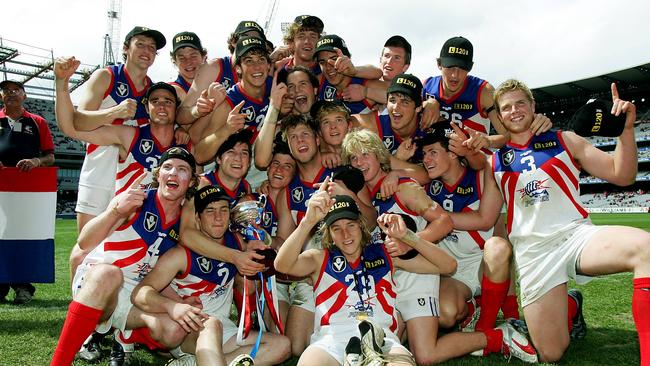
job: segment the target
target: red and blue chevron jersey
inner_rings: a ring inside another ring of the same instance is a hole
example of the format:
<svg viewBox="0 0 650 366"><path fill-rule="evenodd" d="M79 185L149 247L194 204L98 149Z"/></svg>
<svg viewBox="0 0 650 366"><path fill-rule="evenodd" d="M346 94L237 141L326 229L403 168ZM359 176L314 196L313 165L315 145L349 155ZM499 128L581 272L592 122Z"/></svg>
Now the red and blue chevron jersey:
<svg viewBox="0 0 650 366"><path fill-rule="evenodd" d="M394 314L396 294L392 277L393 264L383 245L368 245L362 249L361 257L354 263L349 263L337 248L326 250L318 278L314 285L315 307L315 315L314 332L318 333L321 327L330 327L334 330L338 328L344 330L357 327L358 319L365 317L375 322L380 328L396 330L397 324Z"/></svg>
<svg viewBox="0 0 650 366"><path fill-rule="evenodd" d="M194 252L187 248L184 248L187 258L187 266L185 272L177 276L170 284L182 299L193 296L199 297L203 306L203 311L212 316L228 318L233 296L233 287L234 279L237 269L235 265L206 257ZM225 232L223 245L231 249L242 250L241 245L236 235L228 230Z"/></svg>
<svg viewBox="0 0 650 366"><path fill-rule="evenodd" d="M333 171L328 168L322 167L315 179L311 182L303 181L301 178L299 173L296 173L286 188L285 193L286 201L292 217L295 224L298 225L306 213L307 207L307 202L312 195L316 192L315 184L323 182L327 176L332 176Z"/></svg>
<svg viewBox="0 0 650 366"><path fill-rule="evenodd" d="M390 116L387 114L380 114L375 111L374 113L376 124L378 134L387 150L394 155L403 141L393 130L391 125ZM409 160L409 162L416 163L422 162L423 154L422 148L418 146L413 156ZM424 137L425 133L420 129L419 123L411 137L411 139L415 139Z"/></svg>
<svg viewBox="0 0 650 366"><path fill-rule="evenodd" d="M220 72L214 81L219 83L227 90L236 84L239 80L237 74L234 69L231 56L226 56L218 59L220 67Z"/></svg>
<svg viewBox="0 0 650 366"><path fill-rule="evenodd" d="M244 196L251 193L251 189L250 185L246 179L241 179L234 191L229 189L226 185L222 183L221 179L219 178L218 171L213 171L202 175L209 180L211 184L221 187L227 194L231 198L230 203L231 205Z"/></svg>
<svg viewBox="0 0 650 366"><path fill-rule="evenodd" d="M509 238L514 246L542 241L572 226L588 217L588 213L579 202L579 179L580 167L574 160L563 140L561 131L549 131L533 137L524 145L509 143L498 151L492 158L492 166L496 181L503 196L507 209Z"/></svg>
<svg viewBox="0 0 650 366"><path fill-rule="evenodd" d="M179 74L176 80L169 82L170 85L175 85L179 87L187 93L189 90L191 86L191 82L189 85L187 82L182 76L182 75Z"/></svg>
<svg viewBox="0 0 650 366"><path fill-rule="evenodd" d="M443 97L443 93L442 76L429 77L424 83L422 92L423 100L433 97L440 103L440 112L441 116L452 122L458 123L462 127L466 127L486 134L490 134L490 121L485 113L484 113L480 103L480 98L483 88L487 85L487 81L468 75L463 87L458 93L447 99Z"/></svg>
<svg viewBox="0 0 650 366"><path fill-rule="evenodd" d="M118 161L116 177L116 195L120 193L130 186L136 178L140 176L143 172L147 172L147 176L142 180L141 185L147 187L153 182L153 171L158 165L161 156L164 151L171 147L179 146L191 151L191 141L188 145L177 144L175 138L170 146L162 146L151 131L151 125L147 124L139 127L134 127L135 131L134 137L128 149L128 154L125 159Z"/></svg>
<svg viewBox="0 0 650 366"><path fill-rule="evenodd" d="M326 78L323 78L319 87L317 98L318 100L333 101L340 101L347 107L351 114L362 114L371 113L374 103L366 98L361 101L351 102L344 101L342 97L342 90L338 91L336 87L330 84ZM365 85L368 81L365 79L353 77L351 80L349 85Z"/></svg>
<svg viewBox="0 0 650 366"><path fill-rule="evenodd" d="M239 82L236 84L226 92L226 101L232 109L242 101L246 102L241 109L241 113L246 113L245 128L253 133L250 143L252 144L256 139L259 129L263 123L270 103L270 93L272 86L272 77L267 77L265 87L264 96L262 100L256 99L246 93Z"/></svg>
<svg viewBox="0 0 650 366"><path fill-rule="evenodd" d="M470 168L465 168L463 175L452 187L439 180L434 180L425 186L426 193L430 197L448 212L468 212L477 211L479 208L482 189L480 182L480 173ZM480 255L486 240L492 236L493 232L493 228L486 231L460 231L454 230L447 235L440 245L448 250L448 252L458 259Z"/></svg>
<svg viewBox="0 0 650 366"><path fill-rule="evenodd" d="M89 265L100 263L113 264L121 269L124 277L124 281L136 286L155 266L159 257L176 245L179 237L179 217L168 224L157 194L157 190L148 190L143 204L129 221L119 227L86 256L83 263Z"/></svg>

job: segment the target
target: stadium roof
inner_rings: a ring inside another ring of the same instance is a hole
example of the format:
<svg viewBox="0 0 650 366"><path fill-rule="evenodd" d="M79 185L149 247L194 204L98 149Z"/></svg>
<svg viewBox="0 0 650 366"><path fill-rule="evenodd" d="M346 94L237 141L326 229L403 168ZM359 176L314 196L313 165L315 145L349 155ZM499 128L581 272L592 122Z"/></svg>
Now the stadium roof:
<svg viewBox="0 0 650 366"><path fill-rule="evenodd" d="M646 91L650 90L650 63L646 63L641 65L592 77L574 81L532 89L536 102L536 106L541 109L545 109L579 103L583 103L588 99L595 97L610 98L610 84L615 81L621 94L637 91Z"/></svg>

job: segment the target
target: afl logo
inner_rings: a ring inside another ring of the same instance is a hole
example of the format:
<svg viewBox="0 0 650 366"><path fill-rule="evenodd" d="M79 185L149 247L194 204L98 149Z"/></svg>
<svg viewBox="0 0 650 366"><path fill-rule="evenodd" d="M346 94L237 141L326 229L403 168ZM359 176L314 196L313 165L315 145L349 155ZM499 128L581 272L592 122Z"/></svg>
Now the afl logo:
<svg viewBox="0 0 650 366"><path fill-rule="evenodd" d="M153 147L153 141L150 139L142 139L139 146L139 150L143 155L147 155L152 151Z"/></svg>
<svg viewBox="0 0 650 366"><path fill-rule="evenodd" d="M508 166L512 164L514 160L515 156L514 150L509 150L503 154L503 156L502 160L504 165Z"/></svg>
<svg viewBox="0 0 650 366"><path fill-rule="evenodd" d="M304 197L304 192L302 187L295 187L291 192L292 199L295 203L299 203L303 201Z"/></svg>
<svg viewBox="0 0 650 366"><path fill-rule="evenodd" d="M129 88L127 84L122 82L118 82L116 87L115 89L118 96L122 97L126 97L129 93Z"/></svg>
<svg viewBox="0 0 650 366"><path fill-rule="evenodd" d="M146 212L144 220L144 229L149 232L153 232L155 229L157 225L158 221L158 216L150 212Z"/></svg>
<svg viewBox="0 0 650 366"><path fill-rule="evenodd" d="M326 86L324 93L325 100L329 101L333 101L336 95L336 93L337 91L335 87L330 86Z"/></svg>
<svg viewBox="0 0 650 366"><path fill-rule="evenodd" d="M337 256L332 259L332 265L334 272L339 273L343 271L346 267L346 261L344 257L342 256Z"/></svg>
<svg viewBox="0 0 650 366"><path fill-rule="evenodd" d="M438 180L435 180L431 182L430 187L430 193L435 196L439 194L440 193L443 186L442 182Z"/></svg>
<svg viewBox="0 0 650 366"><path fill-rule="evenodd" d="M393 148L394 144L394 137L392 136L385 136L383 140L384 145L386 148L386 149L390 150Z"/></svg>
<svg viewBox="0 0 650 366"><path fill-rule="evenodd" d="M200 270L204 273L210 273L212 270L212 261L202 256L196 258L196 261L198 265Z"/></svg>
<svg viewBox="0 0 650 366"><path fill-rule="evenodd" d="M241 111L246 114L246 118L248 122L255 120L256 114L254 109L253 106L248 106L250 107L243 108Z"/></svg>

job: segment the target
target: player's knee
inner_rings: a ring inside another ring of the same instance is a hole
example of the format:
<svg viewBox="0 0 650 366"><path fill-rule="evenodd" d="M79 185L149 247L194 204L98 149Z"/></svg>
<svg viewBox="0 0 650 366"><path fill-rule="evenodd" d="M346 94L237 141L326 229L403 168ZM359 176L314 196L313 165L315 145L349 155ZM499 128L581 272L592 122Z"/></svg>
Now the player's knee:
<svg viewBox="0 0 650 366"><path fill-rule="evenodd" d="M204 327L211 332L216 334L221 338L223 334L223 324L218 318L210 316L204 323Z"/></svg>
<svg viewBox="0 0 650 366"><path fill-rule="evenodd" d="M553 342L546 342L542 344L534 344L535 347L538 354L539 361L542 362L552 363L557 362L561 359L569 345L570 340L567 333L567 337L559 337L562 339L553 339Z"/></svg>
<svg viewBox="0 0 650 366"><path fill-rule="evenodd" d="M505 265L509 263L512 255L512 248L510 244L507 240L500 237L493 236L485 242L484 249L484 257L486 262L491 264L500 265Z"/></svg>
<svg viewBox="0 0 650 366"><path fill-rule="evenodd" d="M458 307L454 304L449 302L445 304L441 303L439 316L438 321L440 327L445 329L453 327L456 324L460 317L459 315L459 311Z"/></svg>
<svg viewBox="0 0 650 366"><path fill-rule="evenodd" d="M94 287L94 292L103 294L114 293L123 285L123 274L120 268L113 265L103 264L93 266L89 271L88 270L86 283Z"/></svg>
<svg viewBox="0 0 650 366"><path fill-rule="evenodd" d="M420 347L414 350L413 353L417 365L431 365L439 363L439 361L436 356L435 347L429 345L426 347Z"/></svg>
<svg viewBox="0 0 650 366"><path fill-rule="evenodd" d="M176 347L182 343L184 339L187 335L187 332L177 323L173 321L166 321L168 322L163 322L159 328L152 332L152 337L158 342L164 346L171 349Z"/></svg>
<svg viewBox="0 0 650 366"><path fill-rule="evenodd" d="M269 345L271 349L273 349L275 355L276 355L275 359L271 360L274 363L280 363L288 359L292 356L297 356L293 352L293 344L288 337L282 335L266 333L263 335L269 338Z"/></svg>
<svg viewBox="0 0 650 366"><path fill-rule="evenodd" d="M640 241L636 248L632 252L636 258L634 265L634 269L645 266L646 268L650 266L650 234L644 235L645 240Z"/></svg>

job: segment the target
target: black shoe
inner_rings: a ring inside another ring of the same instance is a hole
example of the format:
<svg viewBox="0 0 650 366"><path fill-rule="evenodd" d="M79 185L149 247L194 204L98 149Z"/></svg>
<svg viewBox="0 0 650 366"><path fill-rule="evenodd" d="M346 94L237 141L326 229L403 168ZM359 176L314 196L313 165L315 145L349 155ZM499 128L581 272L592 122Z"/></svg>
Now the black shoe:
<svg viewBox="0 0 650 366"><path fill-rule="evenodd" d="M570 338L573 340L581 339L585 338L587 331L587 325L583 315L583 297L580 291L576 289L572 289L568 291L568 296L572 297L576 301L577 305L577 310L576 314L572 319L572 328L570 332Z"/></svg>
<svg viewBox="0 0 650 366"><path fill-rule="evenodd" d="M101 352L101 342L105 336L105 334L95 332L90 335L81 348L77 354L77 358L84 360L88 362L96 362L102 357Z"/></svg>
<svg viewBox="0 0 650 366"><path fill-rule="evenodd" d="M382 350L384 343L385 332L382 329L372 322L368 320L363 320L358 326L361 336L360 340L362 353L364 358L364 365L383 365Z"/></svg>
<svg viewBox="0 0 650 366"><path fill-rule="evenodd" d="M361 348L361 342L360 338L355 336L351 338L345 348L344 366L362 366L364 358Z"/></svg>
<svg viewBox="0 0 650 366"><path fill-rule="evenodd" d="M125 351L125 347L121 343L117 341L118 336L117 331L115 335L116 340L114 340L112 349L109 360L109 366L129 366L129 359L133 351Z"/></svg>

